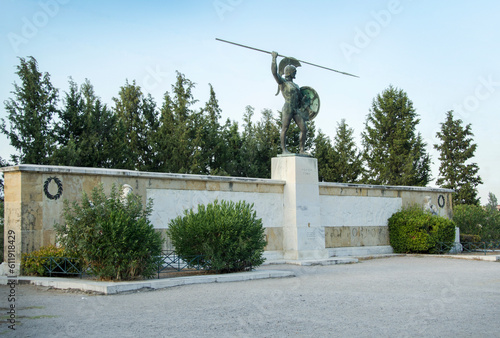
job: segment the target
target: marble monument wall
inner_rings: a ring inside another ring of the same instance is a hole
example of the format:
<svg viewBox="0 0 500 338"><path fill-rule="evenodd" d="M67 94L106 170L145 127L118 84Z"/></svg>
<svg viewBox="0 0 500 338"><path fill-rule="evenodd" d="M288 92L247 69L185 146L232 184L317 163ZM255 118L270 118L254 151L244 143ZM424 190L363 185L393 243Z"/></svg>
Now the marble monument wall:
<svg viewBox="0 0 500 338"><path fill-rule="evenodd" d="M427 188L360 185L356 184L322 183L317 182L317 160L309 157L290 156L274 158L272 164L272 179L262 179L140 172L136 171L56 166L22 165L3 168L5 187L5 223L4 238L10 229L16 234L16 261L20 261L21 253L26 253L56 242L54 224L62 222L63 201L79 201L83 191L89 193L96 185L103 184L105 191L109 191L113 184L120 186L131 185L133 192L142 196L144 204L150 197L154 203L151 220L156 229L164 233L171 219L183 214L184 210L217 200L246 201L253 204L266 229L267 245L265 254L267 259L321 259L333 256L370 254L393 252L388 241L387 219L402 206L414 203L421 204L428 198L442 216L451 217L451 190ZM166 248L171 248L167 239Z"/></svg>

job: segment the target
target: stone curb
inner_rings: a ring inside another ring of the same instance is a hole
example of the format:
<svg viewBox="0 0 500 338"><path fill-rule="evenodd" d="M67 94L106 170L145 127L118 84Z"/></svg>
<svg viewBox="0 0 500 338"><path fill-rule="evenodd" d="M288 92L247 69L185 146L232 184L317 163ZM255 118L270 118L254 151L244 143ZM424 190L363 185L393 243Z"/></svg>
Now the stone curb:
<svg viewBox="0 0 500 338"><path fill-rule="evenodd" d="M307 260L278 260L266 261L263 265L280 265L287 264L289 265L308 266L320 265L323 266L341 264L349 264L358 263L358 259L353 257L332 257L327 259Z"/></svg>
<svg viewBox="0 0 500 338"><path fill-rule="evenodd" d="M259 270L256 271L226 274L197 276L179 277L159 279L153 279L141 281L123 282L107 282L79 279L52 277L43 277L21 276L14 278L21 284L29 284L39 286L51 287L57 289L69 289L94 292L107 295L135 291L142 289L159 289L192 284L215 283L235 282L261 279L294 277L295 275L293 271L270 270ZM9 277L0 276L0 285L6 285Z"/></svg>
<svg viewBox="0 0 500 338"><path fill-rule="evenodd" d="M460 254L454 255L448 254L450 255L428 254L378 254L380 255L358 256L355 257L361 261L374 259L407 256L419 257L420 256L438 258L450 258L455 259L474 260L489 261L493 262L500 261L500 255L466 255Z"/></svg>
<svg viewBox="0 0 500 338"><path fill-rule="evenodd" d="M375 259L389 258L396 257L406 256L406 254L396 254L392 253L394 254L377 254L361 256L356 256L356 257L359 261L363 261Z"/></svg>
<svg viewBox="0 0 500 338"><path fill-rule="evenodd" d="M423 256L433 257L444 258L460 259L469 260L474 260L487 261L496 262L500 261L500 256L498 255L420 255Z"/></svg>

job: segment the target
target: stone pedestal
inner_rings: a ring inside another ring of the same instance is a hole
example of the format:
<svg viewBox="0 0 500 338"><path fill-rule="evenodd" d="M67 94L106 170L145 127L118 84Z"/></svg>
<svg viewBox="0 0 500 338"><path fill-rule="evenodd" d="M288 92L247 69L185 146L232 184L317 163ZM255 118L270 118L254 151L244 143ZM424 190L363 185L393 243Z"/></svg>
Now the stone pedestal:
<svg viewBox="0 0 500 338"><path fill-rule="evenodd" d="M454 244L450 252L452 254L457 254L463 252L463 247L460 241L460 229L459 227L455 227L455 239Z"/></svg>
<svg viewBox="0 0 500 338"><path fill-rule="evenodd" d="M325 248L325 230L321 223L318 178L318 172L317 159L293 154L289 156L282 156L272 159L271 178L273 179L286 181L283 200L284 205L283 212L283 244L284 258L292 260L324 259L328 258L328 252Z"/></svg>

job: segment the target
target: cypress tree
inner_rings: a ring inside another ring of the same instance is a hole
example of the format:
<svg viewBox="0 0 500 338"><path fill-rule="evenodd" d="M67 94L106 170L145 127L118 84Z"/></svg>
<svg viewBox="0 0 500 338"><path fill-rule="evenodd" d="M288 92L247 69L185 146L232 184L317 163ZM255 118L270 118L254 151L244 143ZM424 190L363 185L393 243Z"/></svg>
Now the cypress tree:
<svg viewBox="0 0 500 338"><path fill-rule="evenodd" d="M154 140L153 144L154 152L155 153L153 171L166 172L173 172L172 158L174 151L175 144L174 121L173 104L169 93L165 92L163 99L163 103L160 111L159 126L154 135Z"/></svg>
<svg viewBox="0 0 500 338"><path fill-rule="evenodd" d="M5 103L5 108L8 114L8 118L11 128L7 128L6 121L2 118L0 129L10 140L10 144L17 150L18 154L11 155L12 160L17 164L21 163L34 164L50 164L55 142L53 131L53 116L57 113L58 91L52 86L48 72L43 74L39 71L37 61L33 56L27 59L19 58L21 63L17 67L17 74L21 80L21 85L14 84L13 98L9 98Z"/></svg>
<svg viewBox="0 0 500 338"><path fill-rule="evenodd" d="M238 177L243 176L241 170L241 150L243 142L241 135L240 135L238 123L227 119L226 122L222 128L222 138L225 145L222 149L220 153L221 166L211 173L215 175L228 176L233 176Z"/></svg>
<svg viewBox="0 0 500 338"><path fill-rule="evenodd" d="M258 172L256 177L263 178L271 178L271 158L276 157L280 149L280 132L277 126L276 120L273 116L272 110L264 109L261 113L261 120L256 124L255 133L257 144L257 154Z"/></svg>
<svg viewBox="0 0 500 338"><path fill-rule="evenodd" d="M239 164L240 162L240 176L247 177L258 177L259 170L258 159L258 141L256 135L256 127L253 123L252 120L254 113L254 108L250 106L246 106L244 115L243 120L244 121L242 135L242 144L239 157L240 159Z"/></svg>
<svg viewBox="0 0 500 338"><path fill-rule="evenodd" d="M366 167L365 175L363 179L366 183L388 185L424 186L430 181L430 157L425 150L426 145L421 136L415 129L419 122L412 102L404 91L390 86L374 99L365 123L365 130L362 134L363 150L363 157Z"/></svg>
<svg viewBox="0 0 500 338"><path fill-rule="evenodd" d="M126 138L122 141L126 143L128 156L125 167L129 169L144 170L148 170L152 166L151 159L153 152L151 147L152 141L152 131L157 128L158 123L157 120L156 104L150 95L145 97L142 92L140 86L136 85L135 80L131 85L127 80L125 85L121 87L117 98L113 98L115 105L114 111L118 118L125 128Z"/></svg>
<svg viewBox="0 0 500 338"><path fill-rule="evenodd" d="M323 133L320 128L314 142L314 150L313 155L318 161L318 178L320 182L338 182L338 176L335 169L337 161L336 155L333 148L332 143L330 138Z"/></svg>
<svg viewBox="0 0 500 338"><path fill-rule="evenodd" d="M479 205L477 186L483 183L481 178L478 174L479 168L477 164L469 162L474 156L477 146L473 141L473 134L471 130L471 124L464 126L462 120L458 119L454 119L453 111L448 111L445 122L441 124L441 129L436 135L441 142L433 147L438 150L440 163L439 174L436 184L444 188L453 189L457 192L453 195L453 204L468 204Z"/></svg>
<svg viewBox="0 0 500 338"><path fill-rule="evenodd" d="M357 148L353 136L354 130L348 126L343 118L340 123L338 123L333 149L333 156L335 159L335 164L334 166L337 178L336 177L336 182L347 183L352 183L357 182L362 172L362 161L361 154Z"/></svg>

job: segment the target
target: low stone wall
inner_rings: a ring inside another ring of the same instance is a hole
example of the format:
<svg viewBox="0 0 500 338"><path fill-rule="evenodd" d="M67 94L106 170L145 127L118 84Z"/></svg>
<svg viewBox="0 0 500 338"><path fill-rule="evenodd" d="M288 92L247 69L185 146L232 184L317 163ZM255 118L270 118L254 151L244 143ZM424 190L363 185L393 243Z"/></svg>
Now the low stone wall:
<svg viewBox="0 0 500 338"><path fill-rule="evenodd" d="M285 182L277 180L157 173L139 172L135 171L57 166L22 165L3 168L5 188L5 235L9 229L16 233L16 262L20 263L21 253L28 253L50 244L55 244L54 223L63 224L64 220L62 216L64 201L80 201L83 190L89 194L94 187L102 184L107 193L114 183L119 186L127 184L133 188L133 192L142 196L144 205L148 199L152 197L154 205L151 220L153 224L159 231L164 232L170 220L182 214L184 210L219 199L236 201L243 200L255 204L257 215L265 224L269 242L268 247L272 250L281 250L281 218L282 198ZM4 259L6 260L7 250L5 250Z"/></svg>
<svg viewBox="0 0 500 338"><path fill-rule="evenodd" d="M16 262L20 263L21 253L28 253L55 242L54 223L62 224L63 201L79 201L83 191L90 193L93 188L101 184L107 192L114 185L131 185L133 192L142 196L144 204L150 197L154 203L151 220L156 229L164 233L171 219L183 214L184 210L193 208L216 200L245 201L253 203L258 217L262 218L268 242L265 255L269 259L302 259L329 256L355 255L392 252L388 238L387 219L404 205L429 203L434 205L441 216L452 217L451 190L430 188L382 186L330 183L318 183L316 158L292 157L273 159L273 179L260 179L157 173L104 169L54 166L25 165L3 168L5 187L5 244L8 230L13 230L16 236Z"/></svg>
<svg viewBox="0 0 500 338"><path fill-rule="evenodd" d="M388 218L403 207L415 204L423 206L427 203L432 205L440 216L452 218L452 190L425 187L388 186L330 183L319 183L319 188L321 207L321 222L325 229L325 244L330 256L362 255L392 253L389 241L389 234L387 224Z"/></svg>

